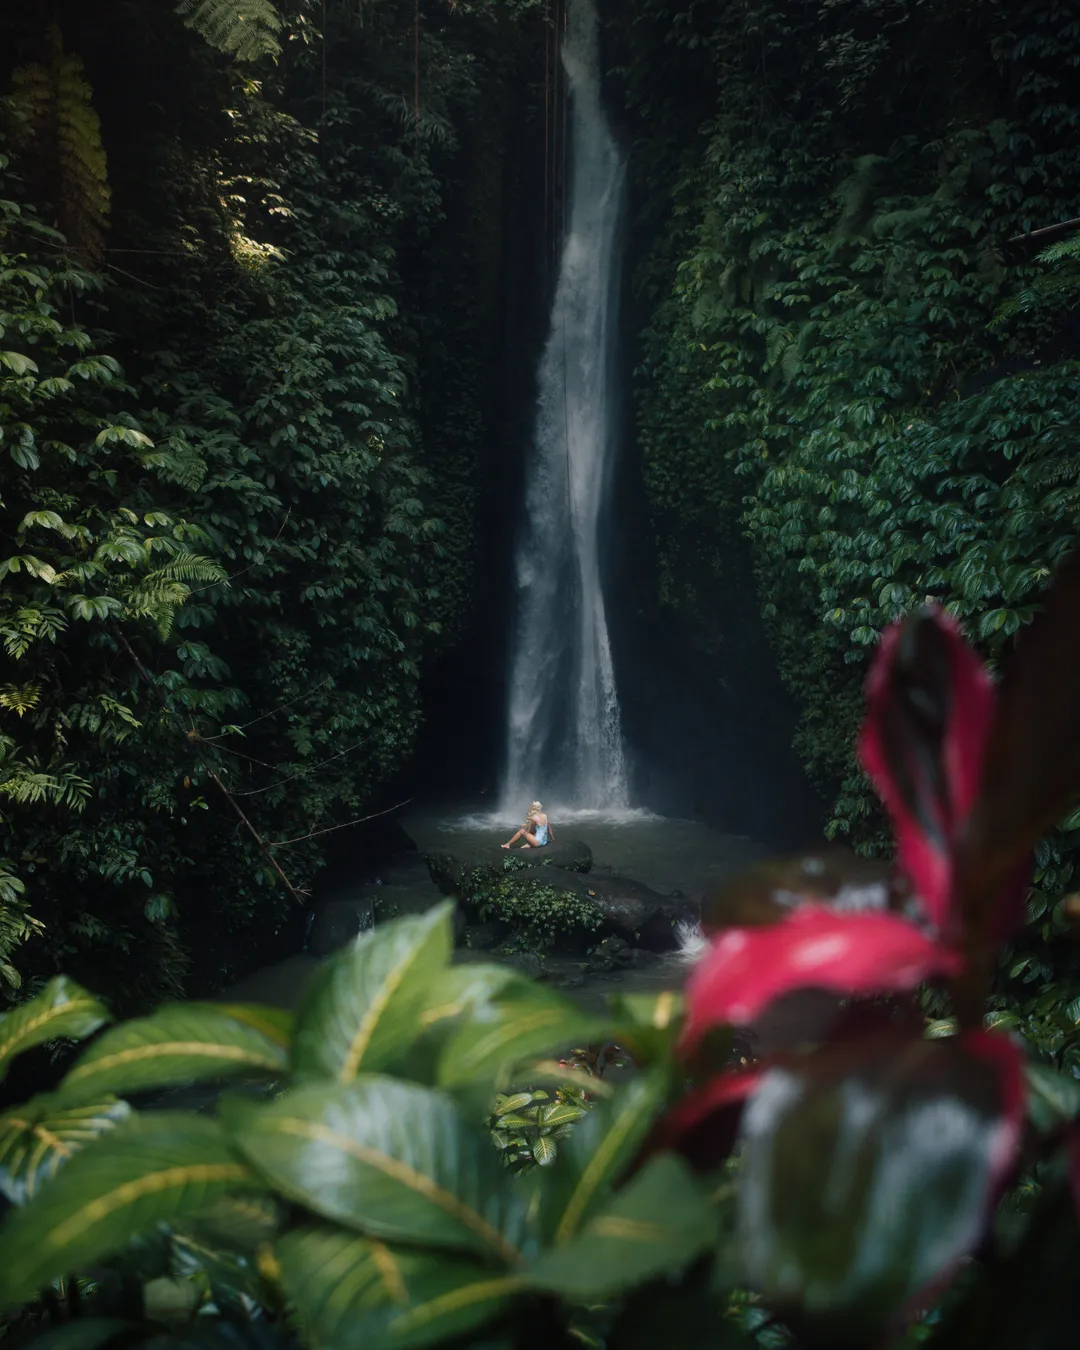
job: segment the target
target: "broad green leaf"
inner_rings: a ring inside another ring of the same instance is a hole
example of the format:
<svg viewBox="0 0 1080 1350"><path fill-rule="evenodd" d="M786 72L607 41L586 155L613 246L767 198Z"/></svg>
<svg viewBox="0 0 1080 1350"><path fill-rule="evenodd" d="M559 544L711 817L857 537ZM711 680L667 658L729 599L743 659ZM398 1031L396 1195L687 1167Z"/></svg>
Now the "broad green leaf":
<svg viewBox="0 0 1080 1350"><path fill-rule="evenodd" d="M223 1248L252 1252L273 1237L280 1219L280 1204L269 1195L255 1193L223 1197L175 1227L179 1231Z"/></svg>
<svg viewBox="0 0 1080 1350"><path fill-rule="evenodd" d="M640 993L620 994L612 997L611 1004L614 1012L628 1022L658 1031L665 1031L677 1027L684 1010L684 1000L680 993L668 989L656 993Z"/></svg>
<svg viewBox="0 0 1080 1350"><path fill-rule="evenodd" d="M514 1266L526 1235L525 1195L504 1173L485 1133L442 1091L373 1075L350 1085L306 1084L263 1107L233 1101L225 1103L225 1115L238 1147L279 1191L315 1212L372 1236L482 1252Z"/></svg>
<svg viewBox="0 0 1080 1350"><path fill-rule="evenodd" d="M272 1039L248 1023L214 1005L171 1004L149 1017L126 1022L108 1031L85 1052L60 1085L59 1093L67 1100L89 1099L104 1092L129 1093L206 1080L242 1076L274 1076L287 1072L287 1054L280 1039Z"/></svg>
<svg viewBox="0 0 1080 1350"><path fill-rule="evenodd" d="M255 1172L231 1150L219 1124L207 1118L180 1114L158 1113L133 1117L82 1150L23 1208L11 1211L0 1228L0 1306L7 1307L24 1301L50 1281L99 1261L124 1248L131 1240L205 1209L225 1195L264 1189Z"/></svg>
<svg viewBox="0 0 1080 1350"><path fill-rule="evenodd" d="M532 1155L536 1163L541 1167L549 1166L555 1162L558 1152L557 1142L550 1136L542 1135L534 1139L531 1147Z"/></svg>
<svg viewBox="0 0 1080 1350"><path fill-rule="evenodd" d="M276 1249L284 1289L311 1343L325 1350L414 1350L470 1334L502 1311L524 1284L518 1276L499 1275L458 1258L390 1247L380 1241L324 1226L307 1226L284 1235Z"/></svg>
<svg viewBox="0 0 1080 1350"><path fill-rule="evenodd" d="M286 1048L290 1045L295 1025L295 1014L289 1010L259 1004L191 1003L188 1007L217 1009L238 1021L254 1028L270 1040Z"/></svg>
<svg viewBox="0 0 1080 1350"><path fill-rule="evenodd" d="M506 1080L514 1068L525 1060L543 1053L603 1039L610 1029L610 1023L588 1016L568 1000L535 984L510 989L489 1004L475 1008L472 1016L454 1032L445 1046L439 1065L439 1081L445 1086L454 1086L480 1081Z"/></svg>
<svg viewBox="0 0 1080 1350"><path fill-rule="evenodd" d="M76 1152L130 1115L128 1104L111 1097L86 1105L72 1106L53 1095L41 1095L0 1115L0 1191L12 1204L21 1205L33 1196L40 1183L51 1178Z"/></svg>
<svg viewBox="0 0 1080 1350"><path fill-rule="evenodd" d="M467 963L447 968L436 977L427 996L420 1019L422 1027L427 1028L459 1016L481 1005L489 1003L511 985L525 983L523 977L511 967L492 963Z"/></svg>
<svg viewBox="0 0 1080 1350"><path fill-rule="evenodd" d="M398 920L374 931L332 958L316 975L297 1019L292 1056L296 1080L331 1078L346 1084L362 1073L382 1069L415 1039L420 1029L420 1019L435 980L444 969L452 951L451 902L445 902L419 917Z"/></svg>
<svg viewBox="0 0 1080 1350"><path fill-rule="evenodd" d="M823 1050L794 1065L769 1069L746 1109L742 1121L743 1154L737 1200L739 1241L749 1280L770 1306L811 1321L825 1341L871 1343L915 1297L963 1259L980 1237L1002 1167L1009 1161L1016 1136L1010 1089L999 1080L999 1064L977 1055L959 1038L931 1042L891 1031ZM1005 1039L988 1037L1004 1055L1013 1053Z"/></svg>
<svg viewBox="0 0 1080 1350"><path fill-rule="evenodd" d="M561 1152L567 1167L558 1169L559 1183L548 1186L543 1193L544 1227L556 1246L569 1242L592 1214L606 1205L613 1187L636 1155L667 1095L668 1075L659 1069L632 1079L609 1100L595 1105L571 1132Z"/></svg>
<svg viewBox="0 0 1080 1350"><path fill-rule="evenodd" d="M685 1164L670 1154L654 1158L614 1199L608 1207L589 1221L573 1240L543 1253L529 1268L530 1283L573 1300L598 1301L656 1277L679 1270L716 1241L717 1223L704 1194Z"/></svg>
<svg viewBox="0 0 1080 1350"><path fill-rule="evenodd" d="M39 367L30 357L18 352L9 350L0 352L0 362L18 376L37 373Z"/></svg>
<svg viewBox="0 0 1080 1350"><path fill-rule="evenodd" d="M1024 1067L1028 1088L1026 1100L1028 1115L1035 1128L1042 1132L1048 1132L1073 1121L1080 1115L1080 1081L1057 1071L1049 1065L1029 1063Z"/></svg>
<svg viewBox="0 0 1080 1350"><path fill-rule="evenodd" d="M0 1017L0 1081L6 1075L10 1062L14 1057L32 1047L54 1038L84 1039L112 1019L104 1005L79 986L65 977L60 976L51 980L36 997Z"/></svg>
<svg viewBox="0 0 1080 1350"><path fill-rule="evenodd" d="M538 1120L540 1124L553 1129L559 1126L579 1120L587 1114L588 1108L569 1102L556 1102L549 1106L542 1107L538 1114Z"/></svg>

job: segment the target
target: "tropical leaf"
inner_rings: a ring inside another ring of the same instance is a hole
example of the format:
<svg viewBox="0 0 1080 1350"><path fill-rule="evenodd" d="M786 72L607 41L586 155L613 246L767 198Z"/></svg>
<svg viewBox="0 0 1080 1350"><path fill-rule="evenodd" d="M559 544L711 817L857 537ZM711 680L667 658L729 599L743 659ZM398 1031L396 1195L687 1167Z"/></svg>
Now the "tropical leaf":
<svg viewBox="0 0 1080 1350"><path fill-rule="evenodd" d="M86 1105L72 1106L53 1095L41 1095L0 1115L0 1191L12 1204L22 1205L33 1196L40 1183L49 1179L80 1149L116 1125L131 1113L128 1104L111 1097Z"/></svg>
<svg viewBox="0 0 1080 1350"><path fill-rule="evenodd" d="M353 1081L361 1071L371 1072L387 1065L416 1039L434 981L444 970L453 947L451 925L452 903L446 902L417 918L400 919L375 931L331 959L315 977L296 1022L292 1059L296 1080L331 1078L344 1084Z"/></svg>
<svg viewBox="0 0 1080 1350"><path fill-rule="evenodd" d="M264 1077L284 1074L287 1069L287 1052L280 1039L271 1039L252 1025L213 1005L176 1004L167 1006L149 1017L126 1022L104 1034L86 1051L60 1084L59 1094L68 1101L90 1099L104 1092L129 1093L206 1080L241 1076Z"/></svg>
<svg viewBox="0 0 1080 1350"><path fill-rule="evenodd" d="M776 999L797 989L819 988L850 996L907 991L932 975L957 974L963 961L957 952L942 945L900 915L878 912L841 914L817 904L806 904L783 921L769 926L729 930L717 939L692 972L686 991L688 1014L683 1035L684 1046L694 1046L712 1026L750 1024Z"/></svg>
<svg viewBox="0 0 1080 1350"><path fill-rule="evenodd" d="M264 1188L256 1173L232 1151L218 1123L202 1117L181 1114L159 1113L132 1117L78 1153L25 1207L10 1212L0 1228L0 1306L10 1307L29 1298L50 1281L112 1255L162 1223L172 1223L203 1210L224 1196Z"/></svg>
<svg viewBox="0 0 1080 1350"><path fill-rule="evenodd" d="M535 984L508 988L490 1004L476 1007L472 1016L455 1031L446 1044L439 1063L439 1081L445 1086L456 1086L478 1081L506 1080L515 1067L527 1059L542 1053L605 1039L610 1023L587 1015L568 1000Z"/></svg>
<svg viewBox="0 0 1080 1350"><path fill-rule="evenodd" d="M224 1114L237 1146L279 1191L315 1212L375 1237L476 1251L510 1265L517 1265L526 1235L526 1195L510 1186L498 1163L497 1154L444 1092L372 1075L351 1085L313 1084L301 1086L268 1106L226 1101Z"/></svg>
<svg viewBox="0 0 1080 1350"><path fill-rule="evenodd" d="M29 1048L55 1038L84 1039L112 1019L105 1006L79 986L65 977L59 976L50 981L36 997L0 1017L0 1081L6 1075L12 1059Z"/></svg>
<svg viewBox="0 0 1080 1350"><path fill-rule="evenodd" d="M981 1033L933 1042L890 1031L824 1049L796 1064L769 1069L742 1114L743 1155L738 1194L738 1238L748 1277L772 1307L813 1325L826 1343L872 1344L916 1298L954 1270L978 1242L1003 1179L1015 1158L1021 1130L1023 1086L1019 1053L1004 1037Z"/></svg>
<svg viewBox="0 0 1080 1350"><path fill-rule="evenodd" d="M574 1238L591 1215L606 1205L615 1185L633 1161L666 1098L669 1079L664 1068L634 1078L610 1100L595 1105L576 1126L561 1150L563 1163L541 1192L544 1231L558 1247Z"/></svg>
<svg viewBox="0 0 1080 1350"><path fill-rule="evenodd" d="M286 1234L277 1245L282 1284L311 1343L329 1350L415 1350L472 1333L503 1310L524 1284L519 1276L500 1275L460 1259L391 1247L382 1242L325 1226L307 1226Z"/></svg>
<svg viewBox="0 0 1080 1350"><path fill-rule="evenodd" d="M679 1270L717 1240L717 1221L704 1195L685 1165L669 1154L654 1158L607 1207L588 1222L573 1239L543 1253L529 1268L529 1282L573 1300L590 1302L607 1299L635 1285Z"/></svg>
<svg viewBox="0 0 1080 1350"><path fill-rule="evenodd" d="M449 967L441 972L431 985L420 1019L423 1028L433 1027L490 1003L511 985L524 983L523 977L511 967L492 963L468 963Z"/></svg>

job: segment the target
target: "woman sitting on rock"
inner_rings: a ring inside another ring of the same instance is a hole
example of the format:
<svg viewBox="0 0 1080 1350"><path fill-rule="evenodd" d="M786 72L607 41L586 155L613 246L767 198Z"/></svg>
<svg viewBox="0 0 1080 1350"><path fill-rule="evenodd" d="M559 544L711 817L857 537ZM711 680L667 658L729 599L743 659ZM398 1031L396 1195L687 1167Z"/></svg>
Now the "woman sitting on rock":
<svg viewBox="0 0 1080 1350"><path fill-rule="evenodd" d="M524 848L545 846L550 840L554 842L554 830L539 801L535 801L531 804L523 825L502 848L509 850L518 839L524 838L525 842L520 847Z"/></svg>

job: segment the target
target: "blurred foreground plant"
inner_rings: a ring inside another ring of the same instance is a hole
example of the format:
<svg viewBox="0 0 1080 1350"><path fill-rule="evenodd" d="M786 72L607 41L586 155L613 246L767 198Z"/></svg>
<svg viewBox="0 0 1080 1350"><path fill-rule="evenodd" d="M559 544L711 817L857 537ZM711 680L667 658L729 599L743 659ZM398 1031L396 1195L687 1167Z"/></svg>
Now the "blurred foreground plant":
<svg viewBox="0 0 1080 1350"><path fill-rule="evenodd" d="M702 919L712 941L682 997L672 992L614 997L601 1017L499 965L452 965L450 906L384 926L322 966L297 1017L249 1005L177 1004L100 1033L54 1090L0 1116L0 1188L13 1206L0 1229L0 1303L24 1339L48 1322L49 1349L86 1350L164 1340L268 1345L293 1339L327 1350L406 1350L410 1347L692 1347L783 1344L874 1349L909 1331L942 1347L1072 1345L1079 1312L1080 1235L1068 1181L1080 1173L1080 1079L1033 1059L984 1011L995 950L1019 922L1029 851L1072 802L1080 766L1080 703L1071 692L1080 641L1080 566L1070 564L1022 642L997 693L944 614L924 610L885 636L871 676L861 755L896 825L899 873L836 853L769 865L730 884L708 902ZM733 1069L733 1028L806 987L835 991L838 1013L813 1043ZM54 1037L88 1038L109 1019L105 1007L61 979L0 1021L0 1072L18 1052ZM232 1086L204 1113L147 1108L145 1094L202 1080ZM517 1163L550 1161L548 1141L569 1124L554 1167L503 1167L488 1124L511 1135ZM638 1071L619 1086L600 1076L601 1054L566 1047L618 1045ZM926 1024L915 986L938 980L956 1015Z"/></svg>

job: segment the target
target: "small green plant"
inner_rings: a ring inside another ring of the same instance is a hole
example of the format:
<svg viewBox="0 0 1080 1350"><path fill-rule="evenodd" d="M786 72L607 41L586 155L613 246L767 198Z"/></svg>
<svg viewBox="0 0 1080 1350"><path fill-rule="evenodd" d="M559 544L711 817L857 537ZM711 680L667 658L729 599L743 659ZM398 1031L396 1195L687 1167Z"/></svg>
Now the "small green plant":
<svg viewBox="0 0 1080 1350"><path fill-rule="evenodd" d="M479 898L479 914L483 921L493 920L506 923L516 930L533 949L546 950L558 945L566 938L598 930L603 920L601 908L587 898L528 878L508 879L490 884Z"/></svg>
<svg viewBox="0 0 1080 1350"><path fill-rule="evenodd" d="M537 1166L544 1167L554 1163L558 1154L558 1140L567 1136L576 1122L583 1118L592 1103L584 1088L563 1086L555 1089L551 1095L543 1089L527 1090L510 1095L497 1094L489 1123L494 1144L502 1153L505 1164L514 1172Z"/></svg>

